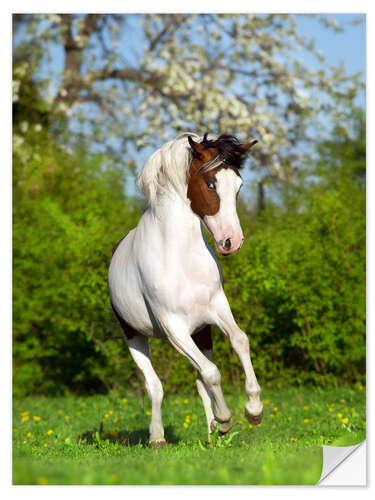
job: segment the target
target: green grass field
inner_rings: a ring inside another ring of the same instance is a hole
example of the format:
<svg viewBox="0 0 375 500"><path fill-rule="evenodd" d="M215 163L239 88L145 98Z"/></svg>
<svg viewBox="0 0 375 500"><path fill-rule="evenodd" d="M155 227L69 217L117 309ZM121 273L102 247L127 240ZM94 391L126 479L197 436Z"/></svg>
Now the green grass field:
<svg viewBox="0 0 375 500"><path fill-rule="evenodd" d="M359 384L350 388L328 389L310 388L273 390L265 389L262 394L264 405L264 419L260 426L250 426L244 417L245 395L227 395L226 400L232 412L234 426L230 434L216 442L214 446L208 446L205 419L202 404L198 396L187 397L166 395L163 406L163 418L168 446L160 450L149 449L147 445L150 408L149 399L125 398L119 395L84 397L39 398L35 397L14 401L13 420L13 484L257 484L316 484L321 474L323 444L348 445L362 441L365 437L365 390Z"/></svg>

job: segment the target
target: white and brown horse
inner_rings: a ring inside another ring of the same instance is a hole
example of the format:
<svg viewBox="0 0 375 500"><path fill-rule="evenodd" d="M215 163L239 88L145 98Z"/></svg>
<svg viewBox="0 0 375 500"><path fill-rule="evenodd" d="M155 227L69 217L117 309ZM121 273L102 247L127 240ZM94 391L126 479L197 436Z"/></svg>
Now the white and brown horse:
<svg viewBox="0 0 375 500"><path fill-rule="evenodd" d="M193 134L184 134L163 146L150 157L139 177L139 184L149 203L137 226L115 247L109 270L109 292L112 306L124 332L126 342L134 360L144 375L147 389L152 405L152 414L150 428L150 445L157 448L165 445L161 411L163 392L162 385L151 363L148 336L166 339L189 360L198 373L196 384L204 405L209 433L218 425L221 434L231 430L231 414L223 397L220 372L212 360L212 343L210 325L217 325L229 339L242 364L246 376L245 388L248 398L245 407L245 415L250 422L259 423L264 412L260 398L260 388L251 363L248 337L236 324L223 289L221 271L214 252L205 240L202 229L202 223L213 237L216 249L220 254L228 255L238 251L244 240L236 210L236 200L242 181L239 171L249 149L256 141L241 145L233 136L223 135L209 139L206 134L203 139Z"/></svg>

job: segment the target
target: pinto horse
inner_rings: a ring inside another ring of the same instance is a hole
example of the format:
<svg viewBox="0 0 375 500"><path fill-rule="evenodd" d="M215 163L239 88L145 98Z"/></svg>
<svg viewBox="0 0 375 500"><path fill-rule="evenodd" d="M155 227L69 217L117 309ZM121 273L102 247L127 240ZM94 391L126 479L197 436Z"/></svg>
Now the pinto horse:
<svg viewBox="0 0 375 500"><path fill-rule="evenodd" d="M166 445L161 413L163 394L162 384L151 363L148 337L167 339L177 351L186 357L198 372L196 385L203 402L209 434L218 426L222 435L232 428L231 415L222 393L220 372L213 362L211 325L216 325L229 339L242 364L246 376L245 389L248 399L245 405L245 414L250 423L260 423L263 415L263 406L260 399L260 390L251 361L248 337L236 324L222 286L222 274L215 254L205 239L202 228L203 224L212 236L218 254L229 255L239 250L244 239L236 210L236 199L242 183L239 170L249 150L257 141L241 144L234 136L224 135L199 138L196 134L184 134L164 145L149 158L138 178L139 185L148 200L148 205L136 228L132 230L115 246L109 270L109 293L113 309L124 332L124 338L135 362L144 375L146 388L152 404L149 445L155 449Z"/></svg>

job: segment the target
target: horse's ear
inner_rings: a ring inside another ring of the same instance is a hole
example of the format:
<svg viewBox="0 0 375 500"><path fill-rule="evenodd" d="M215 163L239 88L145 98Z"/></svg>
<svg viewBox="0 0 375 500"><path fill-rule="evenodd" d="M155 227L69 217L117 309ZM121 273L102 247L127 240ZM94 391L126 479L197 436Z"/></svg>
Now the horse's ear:
<svg viewBox="0 0 375 500"><path fill-rule="evenodd" d="M240 144L240 149L242 150L242 154L246 153L249 149L257 143L258 143L258 140L255 139L245 144Z"/></svg>
<svg viewBox="0 0 375 500"><path fill-rule="evenodd" d="M204 145L200 143L194 141L191 137L192 136L188 136L188 140L190 145L194 152L200 155L204 148Z"/></svg>

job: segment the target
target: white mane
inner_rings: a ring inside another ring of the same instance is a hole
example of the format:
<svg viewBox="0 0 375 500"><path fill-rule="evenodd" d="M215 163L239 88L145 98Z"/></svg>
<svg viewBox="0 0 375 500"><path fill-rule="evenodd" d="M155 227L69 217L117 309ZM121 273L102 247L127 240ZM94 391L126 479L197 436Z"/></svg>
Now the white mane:
<svg viewBox="0 0 375 500"><path fill-rule="evenodd" d="M188 140L188 136L192 137L194 141L201 141L203 138L194 133L183 133L175 139L168 142L150 156L138 177L138 184L141 190L148 200L151 205L153 205L159 194L167 189L171 187L185 200L186 194L187 181L191 158Z"/></svg>

